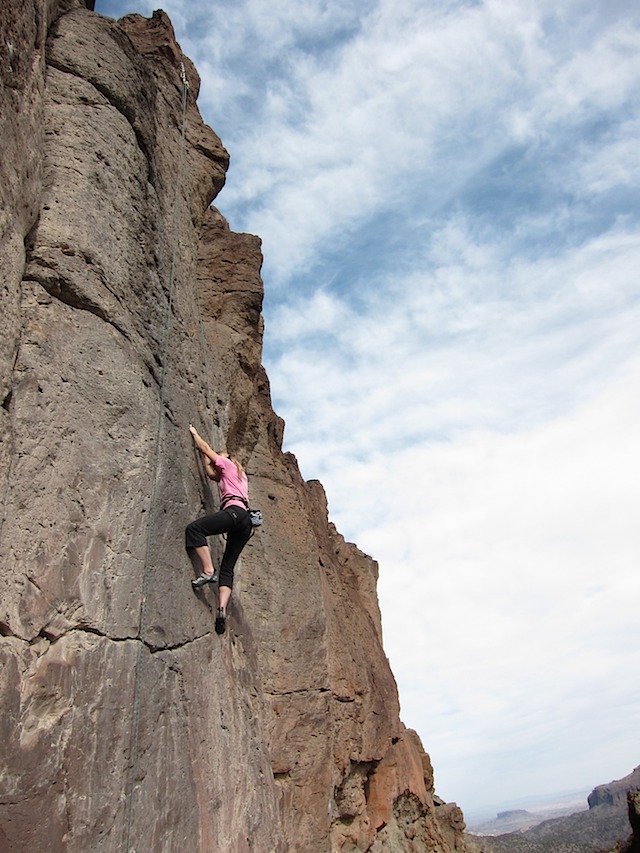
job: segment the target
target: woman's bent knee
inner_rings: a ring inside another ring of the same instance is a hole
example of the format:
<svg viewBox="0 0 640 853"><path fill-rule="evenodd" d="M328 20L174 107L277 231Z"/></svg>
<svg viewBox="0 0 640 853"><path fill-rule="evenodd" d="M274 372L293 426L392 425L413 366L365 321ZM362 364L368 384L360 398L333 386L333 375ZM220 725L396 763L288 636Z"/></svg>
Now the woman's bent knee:
<svg viewBox="0 0 640 853"><path fill-rule="evenodd" d="M185 527L185 546L187 549L206 545L207 541L200 528L198 521L193 521Z"/></svg>

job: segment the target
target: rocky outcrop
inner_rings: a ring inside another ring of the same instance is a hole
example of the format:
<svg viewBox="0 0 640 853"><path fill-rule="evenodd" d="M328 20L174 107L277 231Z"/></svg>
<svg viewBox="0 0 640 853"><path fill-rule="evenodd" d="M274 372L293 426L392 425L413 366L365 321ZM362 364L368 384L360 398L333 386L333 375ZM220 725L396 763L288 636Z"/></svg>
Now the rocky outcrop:
<svg viewBox="0 0 640 853"><path fill-rule="evenodd" d="M597 786L588 796L588 803L590 808L602 805L627 807L627 795L629 791L636 791L640 790L640 765L629 774L620 780L615 780L609 783Z"/></svg>
<svg viewBox="0 0 640 853"><path fill-rule="evenodd" d="M0 776L0 849L10 851L256 851L459 851L466 850L461 812L435 798L432 768L417 736L400 722L396 686L384 653L376 592L377 566L330 525L322 485L302 480L295 458L282 451L283 422L272 411L268 379L261 364L262 330L259 238L233 232L211 203L223 185L229 155L197 111L198 75L177 45L166 14L109 20L78 0L10 0L2 6L2 89L0 389L0 473L3 503L0 555L0 736L4 745ZM183 525L213 503L187 428L189 422L243 459L250 475L253 500L266 519L240 560L227 635L211 632L215 592L191 592L192 568L183 549Z"/></svg>
<svg viewBox="0 0 640 853"><path fill-rule="evenodd" d="M634 841L623 841L628 835L630 818L633 830L637 832L638 820L635 808L640 780L640 768L636 768L632 773L620 780L596 787L588 797L589 809L570 815L544 821L531 828L490 837L473 836L482 853L589 853L602 853L606 850L612 853L631 853Z"/></svg>
<svg viewBox="0 0 640 853"><path fill-rule="evenodd" d="M629 841L627 853L640 853L640 792L634 791L628 793L628 806L629 818L632 830L632 836Z"/></svg>
<svg viewBox="0 0 640 853"><path fill-rule="evenodd" d="M636 790L628 791L626 798L628 814L632 832L630 836L624 841L620 842L611 850L605 853L640 853L640 791Z"/></svg>

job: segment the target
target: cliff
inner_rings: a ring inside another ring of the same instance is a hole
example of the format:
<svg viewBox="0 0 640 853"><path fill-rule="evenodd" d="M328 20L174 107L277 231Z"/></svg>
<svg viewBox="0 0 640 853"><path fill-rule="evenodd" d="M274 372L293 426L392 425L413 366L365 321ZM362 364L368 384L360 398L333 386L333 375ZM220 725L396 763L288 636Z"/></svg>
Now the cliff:
<svg viewBox="0 0 640 853"><path fill-rule="evenodd" d="M609 783L597 786L588 796L588 802L590 809L603 805L627 808L628 796L629 791L636 792L640 790L640 765L630 772L631 773L619 780L615 780Z"/></svg>
<svg viewBox="0 0 640 853"><path fill-rule="evenodd" d="M272 411L268 379L261 364L262 320L261 246L258 237L233 233L211 203L224 184L229 155L197 111L198 74L177 44L167 15L106 19L78 0L6 0L0 12L2 62L0 200L2 307L0 318L0 482L3 504L0 550L0 740L0 850L20 851L186 851L465 851L461 810L434 797L433 772L418 737L401 724L395 683L383 650L376 589L377 565L330 525L322 486L302 479L293 455L282 452L283 423ZM194 571L184 551L184 525L213 503L187 428L189 422L242 459L250 476L253 504L262 508L266 520L241 557L227 633L221 638L212 631L215 591L192 593Z"/></svg>

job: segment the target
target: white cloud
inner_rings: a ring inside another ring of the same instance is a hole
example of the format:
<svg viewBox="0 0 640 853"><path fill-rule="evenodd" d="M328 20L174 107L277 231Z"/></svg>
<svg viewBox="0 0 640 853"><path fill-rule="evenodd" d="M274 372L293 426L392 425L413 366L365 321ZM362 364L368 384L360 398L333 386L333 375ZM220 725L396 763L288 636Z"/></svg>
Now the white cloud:
<svg viewBox="0 0 640 853"><path fill-rule="evenodd" d="M388 466L399 480L402 470L412 473L410 486L388 491L404 493L414 525L380 495L382 525L361 518L356 534L358 544L377 555L382 565L380 585L386 648L399 683L405 719L427 735L429 748L443 757L435 769L453 797L473 801L474 795L463 771L465 756L510 754L511 772L495 783L494 798L535 793L530 774L540 779L540 790L583 785L568 761L582 766L585 757L567 756L566 729L582 750L599 750L603 743L614 749L621 727L606 731L593 726L606 707L624 729L639 718L632 674L640 663L636 609L640 585L637 569L640 552L637 511L640 500L640 457L636 437L640 399L629 399L629 388L638 386L640 363L631 374L583 408L531 432L516 436L476 435L442 446L425 446L409 449ZM524 777L513 769L528 748L532 750ZM637 759L628 755L629 771ZM557 757L550 763L546 748ZM396 542L404 543L396 555Z"/></svg>
<svg viewBox="0 0 640 853"><path fill-rule="evenodd" d="M370 293L330 294L324 291L286 304L272 314L271 334L284 347L281 355L269 365L274 394L289 420L288 439L295 448L306 429L306 411L326 440L331 436L355 455L376 445L393 446L424 434L443 435L449 430L464 431L478 427L508 429L542 419L594 394L618 363L637 351L636 332L640 311L635 271L640 263L640 241L635 234L610 234L554 260L514 261L501 255L499 247L475 245L470 235L457 228L454 252L435 249L440 265L431 275L417 272L398 289L395 282L379 281Z"/></svg>

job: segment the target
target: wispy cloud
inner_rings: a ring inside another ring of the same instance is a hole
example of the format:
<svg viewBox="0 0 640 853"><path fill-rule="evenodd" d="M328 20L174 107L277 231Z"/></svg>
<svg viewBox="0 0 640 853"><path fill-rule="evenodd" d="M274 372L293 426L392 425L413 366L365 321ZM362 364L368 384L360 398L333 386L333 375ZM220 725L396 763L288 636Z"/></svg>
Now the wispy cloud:
<svg viewBox="0 0 640 853"><path fill-rule="evenodd" d="M562 15L539 4L479 4L443 7L407 2L389 7L382 4L355 20L346 21L331 8L329 18L337 22L319 54L307 50L315 42L312 28L303 30L298 12L277 20L281 50L274 54L269 37L259 41L250 52L245 40L225 55L236 76L239 62L259 62L264 73L256 78L244 76L241 84L254 83L252 110L243 114L242 126L230 128L235 163L243 178L227 188L227 203L240 214L239 228L261 227L274 284L317 261L317 247L358 227L366 228L383 211L419 209L422 216L438 215L476 183L483 187L481 205L492 188L482 174L494 164L507 168L500 158L519 154L524 178L533 177L542 166L544 177L527 199L527 187L520 182L521 201L537 207L542 186L546 196L568 188L576 162L558 153L561 146L574 144L578 137L586 149L585 126L634 95L635 63L628 55L638 36L623 21L603 22L603 30L586 31L587 43L568 52L566 42L549 37L560 28ZM237 29L244 33L259 33L261 18L252 5L239 5L236 12L246 23ZM592 70L597 62L616 83L607 87ZM233 83L226 95L237 109L238 93ZM556 184L554 170L561 169L563 177ZM221 46L215 32L208 38Z"/></svg>

